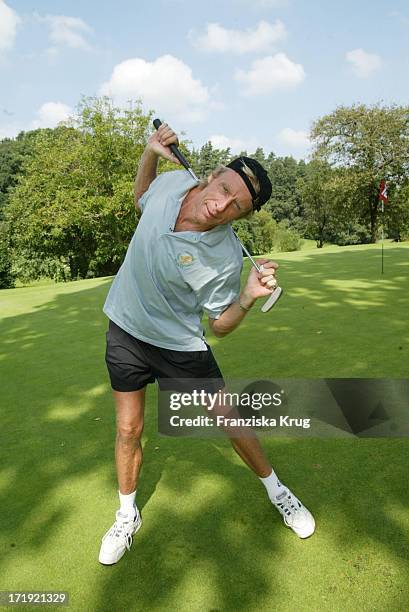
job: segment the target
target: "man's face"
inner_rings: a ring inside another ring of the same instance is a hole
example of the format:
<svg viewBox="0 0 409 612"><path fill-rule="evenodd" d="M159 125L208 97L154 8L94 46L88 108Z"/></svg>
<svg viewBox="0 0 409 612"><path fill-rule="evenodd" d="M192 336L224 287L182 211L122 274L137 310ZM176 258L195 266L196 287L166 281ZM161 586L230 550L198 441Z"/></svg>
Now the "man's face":
<svg viewBox="0 0 409 612"><path fill-rule="evenodd" d="M252 210L252 198L245 184L239 175L233 169L228 169L216 177L211 176L208 180L208 184L201 190L197 203L196 214L197 221L204 224L207 229L230 222L241 217Z"/></svg>

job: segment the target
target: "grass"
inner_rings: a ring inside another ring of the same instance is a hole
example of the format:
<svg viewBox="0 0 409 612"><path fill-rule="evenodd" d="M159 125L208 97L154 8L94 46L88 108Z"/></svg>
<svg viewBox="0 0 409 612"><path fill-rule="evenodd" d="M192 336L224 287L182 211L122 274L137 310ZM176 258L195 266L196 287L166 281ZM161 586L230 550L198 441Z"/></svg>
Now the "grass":
<svg viewBox="0 0 409 612"><path fill-rule="evenodd" d="M116 504L113 457L114 412L103 359L106 322L101 310L111 279L96 279L64 284L46 284L1 291L1 336L2 424L0 438L0 528L0 589L69 590L72 610L113 611L133 610L228 611L283 611L291 607L304 611L326 610L400 611L408 607L409 559L408 478L409 443L404 439L319 439L265 438L263 443L277 471L315 513L318 529L309 541L301 541L284 527L271 509L256 478L240 463L225 440L174 439L157 436L156 390L149 388L144 439L145 460L138 496L144 522L131 551L116 567L104 568L96 563L100 537L111 523ZM273 255L280 265L280 281L286 293L274 310L265 316L255 307L237 332L221 340L210 338L214 352L225 374L234 377L407 377L409 342L407 319L409 300L409 244L387 245L384 278L380 274L379 246L316 249Z"/></svg>

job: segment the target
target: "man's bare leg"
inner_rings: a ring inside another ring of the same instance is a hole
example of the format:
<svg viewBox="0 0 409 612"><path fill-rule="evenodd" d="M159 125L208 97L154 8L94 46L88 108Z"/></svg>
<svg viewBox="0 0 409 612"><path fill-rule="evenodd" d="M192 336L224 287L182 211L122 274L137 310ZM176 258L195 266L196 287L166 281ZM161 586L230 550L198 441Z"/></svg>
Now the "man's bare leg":
<svg viewBox="0 0 409 612"><path fill-rule="evenodd" d="M132 392L122 392L114 391L116 409L117 431L116 437L115 454L120 502L120 509L116 514L115 522L105 535L102 540L99 556L100 563L107 565L115 564L131 546L133 536L139 529L142 523L139 511L135 503L135 494L142 462L142 454L141 439L144 423L145 388Z"/></svg>
<svg viewBox="0 0 409 612"><path fill-rule="evenodd" d="M115 454L119 492L126 495L135 491L137 484L142 463L143 455L141 443L141 438L144 424L145 388L131 392L122 392L114 391L114 395L116 406L117 432L116 437Z"/></svg>
<svg viewBox="0 0 409 612"><path fill-rule="evenodd" d="M280 481L266 457L260 444L254 432L244 427L226 424L222 428L228 437L235 451L254 473L258 476L265 487L269 498L283 517L285 524L289 527L301 538L308 538L315 531L315 521L308 509L304 507L298 498L284 485ZM230 405L216 404L212 410L213 414L237 419L240 417L237 408Z"/></svg>
<svg viewBox="0 0 409 612"><path fill-rule="evenodd" d="M248 437L248 433L246 437L230 438L230 441L235 451L257 476L264 478L268 476L272 473L272 467L270 463L267 459L261 446L257 438Z"/></svg>
<svg viewBox="0 0 409 612"><path fill-rule="evenodd" d="M228 437L235 451L251 470L259 477L264 478L272 474L272 467L265 455L255 433L247 428L239 426L226 426L222 428ZM216 404L211 411L214 416L223 416L238 419L240 416L236 408L228 404ZM226 392L227 388L223 388L220 393Z"/></svg>

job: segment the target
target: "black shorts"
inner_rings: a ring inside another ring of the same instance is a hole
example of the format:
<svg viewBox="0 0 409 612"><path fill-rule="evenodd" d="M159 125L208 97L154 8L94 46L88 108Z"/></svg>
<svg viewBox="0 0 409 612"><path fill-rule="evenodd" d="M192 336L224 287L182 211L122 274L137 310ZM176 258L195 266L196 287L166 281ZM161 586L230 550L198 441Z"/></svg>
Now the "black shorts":
<svg viewBox="0 0 409 612"><path fill-rule="evenodd" d="M105 358L113 390L124 392L136 391L157 380L161 390L204 390L211 393L217 392L225 386L221 372L210 348L206 342L207 350L201 351L176 351L158 347L137 339L122 329L110 320L109 327L106 337L106 353Z"/></svg>

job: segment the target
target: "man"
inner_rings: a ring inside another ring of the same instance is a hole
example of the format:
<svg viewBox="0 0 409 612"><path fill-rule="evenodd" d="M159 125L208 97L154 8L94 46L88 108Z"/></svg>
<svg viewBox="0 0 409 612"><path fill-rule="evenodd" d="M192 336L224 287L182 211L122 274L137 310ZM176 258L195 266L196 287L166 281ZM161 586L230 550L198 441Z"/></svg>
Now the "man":
<svg viewBox="0 0 409 612"><path fill-rule="evenodd" d="M103 310L110 319L107 340L106 360L116 405L117 431L115 452L120 504L114 524L102 540L99 561L108 565L116 563L131 546L133 536L141 526L141 517L135 502L136 491L142 459L141 437L143 428L145 390L147 384L168 379L203 379L202 388L210 393L223 388L222 374L205 339L200 320L204 312L208 315L210 328L217 337L225 336L237 327L258 298L268 296L277 284L275 277L277 264L267 259L258 260L264 266L260 274L253 268L243 289L240 293L240 276L242 265L241 249L230 227L232 221L259 209L271 196L271 184L264 169L255 159L240 158L214 171L208 180L198 184L186 171L165 172L156 177L158 158L162 157L178 163L168 146L178 143L177 136L167 124L162 124L150 138L142 156L135 181L135 204L142 214L123 263L112 285ZM231 440L234 449L261 480L271 501L281 514L286 524L302 539L314 533L315 524L312 515L278 478L264 454L256 437L240 437Z"/></svg>

